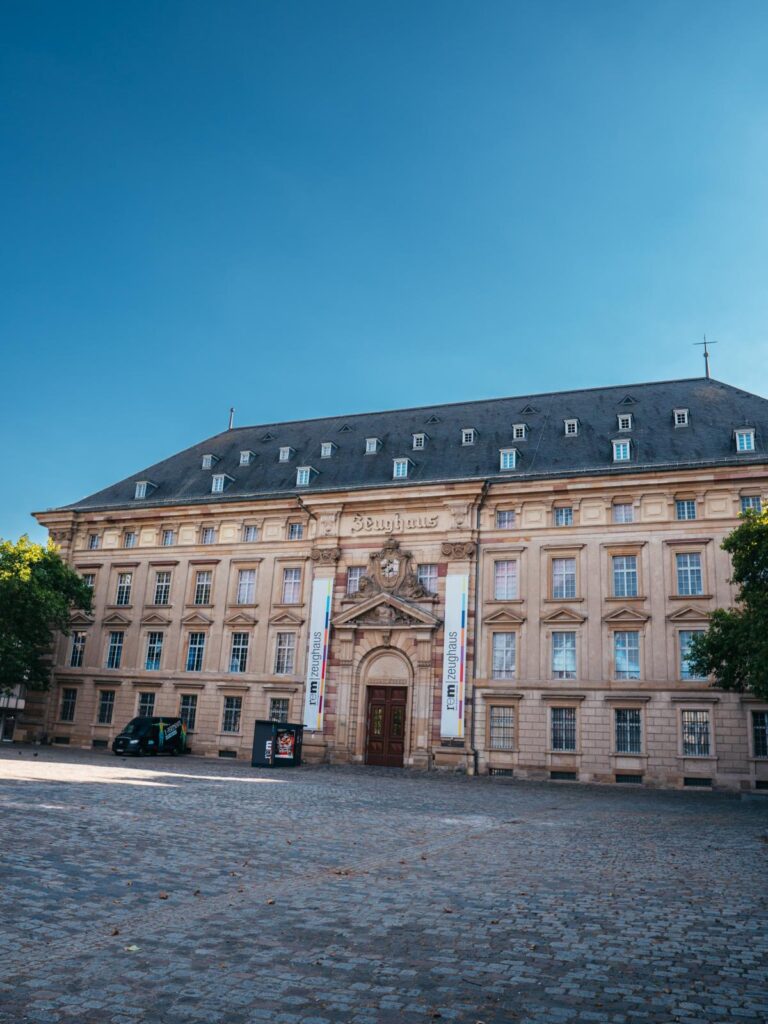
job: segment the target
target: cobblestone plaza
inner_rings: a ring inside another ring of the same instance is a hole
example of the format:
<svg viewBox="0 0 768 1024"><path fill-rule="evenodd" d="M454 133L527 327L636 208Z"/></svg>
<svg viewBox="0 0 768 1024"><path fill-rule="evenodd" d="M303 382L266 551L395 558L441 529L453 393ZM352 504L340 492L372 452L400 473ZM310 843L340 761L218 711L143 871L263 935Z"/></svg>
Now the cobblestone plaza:
<svg viewBox="0 0 768 1024"><path fill-rule="evenodd" d="M7 1022L218 1024L363 1024L453 1021L463 1024L602 1022L644 1024L762 1022L768 1019L766 872L768 865L768 801L715 794L580 786L358 767L309 767L281 773L197 758L125 761L104 753L25 747L0 751L0 804L3 818L2 937L0 1021Z"/></svg>

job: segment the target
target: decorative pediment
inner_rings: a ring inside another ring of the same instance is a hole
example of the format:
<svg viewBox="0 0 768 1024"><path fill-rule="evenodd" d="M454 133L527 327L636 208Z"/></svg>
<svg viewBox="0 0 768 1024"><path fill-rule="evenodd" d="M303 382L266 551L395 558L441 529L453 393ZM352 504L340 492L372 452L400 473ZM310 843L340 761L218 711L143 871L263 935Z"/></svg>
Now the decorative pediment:
<svg viewBox="0 0 768 1024"><path fill-rule="evenodd" d="M649 615L637 609L630 606L621 606L603 617L603 621L608 624L635 625L641 625L648 621Z"/></svg>
<svg viewBox="0 0 768 1024"><path fill-rule="evenodd" d="M705 609L688 605L681 608L666 617L669 621L681 623L693 622L700 624L707 621L709 617L708 613Z"/></svg>
<svg viewBox="0 0 768 1024"><path fill-rule="evenodd" d="M282 611L273 616L269 620L269 624L273 625L297 627L303 625L304 619L293 612L289 611Z"/></svg>
<svg viewBox="0 0 768 1024"><path fill-rule="evenodd" d="M366 572L361 578L355 599L364 603L372 596L383 592L402 597L419 600L433 599L434 595L429 592L419 583L413 564L412 552L402 550L397 539L390 535L380 550L371 554Z"/></svg>
<svg viewBox="0 0 768 1024"><path fill-rule="evenodd" d="M254 616L243 611L239 611L228 616L224 619L224 624L230 626L239 626L250 627L255 626L258 620Z"/></svg>
<svg viewBox="0 0 768 1024"><path fill-rule="evenodd" d="M109 626L129 626L132 620L118 612L113 612L103 618L102 625Z"/></svg>
<svg viewBox="0 0 768 1024"><path fill-rule="evenodd" d="M342 613L331 621L334 628L389 629L434 629L440 625L440 620L430 613L407 601L391 594L381 593L358 605Z"/></svg>
<svg viewBox="0 0 768 1024"><path fill-rule="evenodd" d="M181 621L185 626L194 626L207 627L212 625L213 619L199 611L194 611L183 617Z"/></svg>
<svg viewBox="0 0 768 1024"><path fill-rule="evenodd" d="M156 611L152 611L143 616L141 620L141 625L163 626L167 626L171 624L171 618Z"/></svg>
<svg viewBox="0 0 768 1024"><path fill-rule="evenodd" d="M484 618L484 624L489 625L517 625L522 624L525 620L525 616L521 616L511 609L503 608Z"/></svg>
<svg viewBox="0 0 768 1024"><path fill-rule="evenodd" d="M70 622L71 627L86 627L92 625L94 621L94 617L82 611L78 610L71 615Z"/></svg>
<svg viewBox="0 0 768 1024"><path fill-rule="evenodd" d="M573 625L580 624L586 621L586 617L571 609L563 607L552 611L547 615L542 617L541 621L550 625Z"/></svg>

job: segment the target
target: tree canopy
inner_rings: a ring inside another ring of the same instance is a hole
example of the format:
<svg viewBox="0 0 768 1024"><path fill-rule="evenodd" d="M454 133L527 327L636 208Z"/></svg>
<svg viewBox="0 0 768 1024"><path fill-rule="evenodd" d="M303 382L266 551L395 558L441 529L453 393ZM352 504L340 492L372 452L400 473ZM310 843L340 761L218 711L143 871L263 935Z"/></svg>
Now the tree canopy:
<svg viewBox="0 0 768 1024"><path fill-rule="evenodd" d="M47 689L50 682L50 649L57 632L68 634L71 614L76 609L91 611L91 593L81 577L64 562L53 543L45 547L31 542L26 535L16 543L0 540L0 692L7 692L21 683L30 689Z"/></svg>
<svg viewBox="0 0 768 1024"><path fill-rule="evenodd" d="M733 574L731 581L737 585L737 607L730 609L717 609L712 613L708 630L692 641L689 653L689 664L697 675L714 675L715 685L724 689L751 694L762 699L768 699L768 510L759 514L747 513L740 525L723 541L722 548L731 555Z"/></svg>

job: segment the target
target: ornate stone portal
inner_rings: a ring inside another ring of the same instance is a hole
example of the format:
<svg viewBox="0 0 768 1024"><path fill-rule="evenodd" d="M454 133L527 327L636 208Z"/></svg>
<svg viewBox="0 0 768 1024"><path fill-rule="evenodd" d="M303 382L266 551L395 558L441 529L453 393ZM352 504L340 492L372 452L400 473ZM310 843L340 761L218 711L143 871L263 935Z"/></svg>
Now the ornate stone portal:
<svg viewBox="0 0 768 1024"><path fill-rule="evenodd" d="M413 568L413 557L411 552L402 550L397 539L391 535L380 550L371 554L366 574L361 577L358 592L354 595L356 600L366 600L378 593L384 592L413 600L430 600L434 596L421 585Z"/></svg>

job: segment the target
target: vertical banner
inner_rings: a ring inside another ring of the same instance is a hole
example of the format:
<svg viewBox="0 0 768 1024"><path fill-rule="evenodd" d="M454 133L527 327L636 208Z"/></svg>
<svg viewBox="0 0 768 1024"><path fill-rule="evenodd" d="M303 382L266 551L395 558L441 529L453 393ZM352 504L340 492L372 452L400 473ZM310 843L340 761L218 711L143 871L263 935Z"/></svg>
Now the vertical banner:
<svg viewBox="0 0 768 1024"><path fill-rule="evenodd" d="M322 731L325 688L329 649L329 637L333 579L314 579L312 586L312 592L304 712L304 725L307 730Z"/></svg>
<svg viewBox="0 0 768 1024"><path fill-rule="evenodd" d="M441 736L448 738L463 738L464 726L467 610L468 602L469 576L465 574L449 574L446 578L445 617L441 717Z"/></svg>

